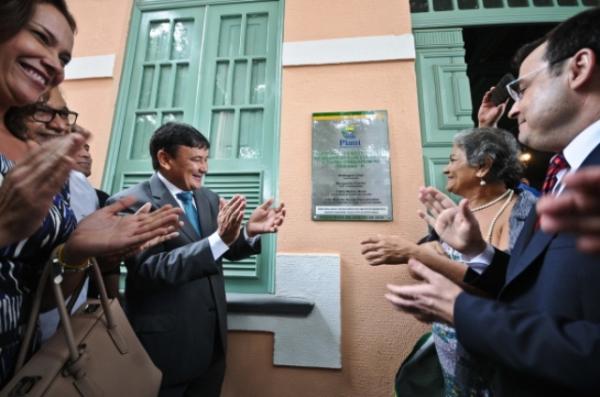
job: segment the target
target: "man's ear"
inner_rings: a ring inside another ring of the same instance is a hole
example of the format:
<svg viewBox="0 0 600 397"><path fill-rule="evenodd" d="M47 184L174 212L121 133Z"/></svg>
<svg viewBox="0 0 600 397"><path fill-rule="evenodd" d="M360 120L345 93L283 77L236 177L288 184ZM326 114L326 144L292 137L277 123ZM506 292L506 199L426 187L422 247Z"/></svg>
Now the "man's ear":
<svg viewBox="0 0 600 397"><path fill-rule="evenodd" d="M160 149L157 153L157 159L161 168L166 170L170 170L171 168L171 157L164 149Z"/></svg>
<svg viewBox="0 0 600 397"><path fill-rule="evenodd" d="M479 166L479 167L476 173L476 176L480 178L484 178L487 176L491 169L493 162L493 160L488 156L487 156L483 164Z"/></svg>
<svg viewBox="0 0 600 397"><path fill-rule="evenodd" d="M583 48L576 52L569 64L569 70L568 68L570 86L574 89L578 89L589 83L595 72L597 72L599 67L596 55L590 48Z"/></svg>

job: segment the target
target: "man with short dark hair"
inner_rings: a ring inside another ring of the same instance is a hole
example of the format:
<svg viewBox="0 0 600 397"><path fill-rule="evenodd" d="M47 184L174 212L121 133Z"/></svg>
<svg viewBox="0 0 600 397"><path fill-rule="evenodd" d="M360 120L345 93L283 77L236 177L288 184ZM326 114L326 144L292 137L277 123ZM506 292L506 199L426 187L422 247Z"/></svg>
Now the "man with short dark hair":
<svg viewBox="0 0 600 397"><path fill-rule="evenodd" d="M432 211L431 216L424 215L443 240L474 262L490 265L479 275L468 271L464 280L496 299L485 298L467 293L444 277L412 259L409 264L412 271L426 282L418 285L391 287L387 298L400 309L411 313L420 319L445 321L454 325L459 342L468 350L494 363L496 367L493 386L494 396L600 396L600 264L598 256L587 255L577 249L575 237L565 233L546 233L540 230L535 210L531 212L510 256L497 251L483 240L476 221L464 199L458 206L430 187L422 192L422 200ZM544 186L546 194L561 195L565 186L561 182L566 174L600 163L600 10L596 8L580 14L562 23L547 35L543 43L526 53L520 66L519 79L506 86L515 102L508 114L519 121L519 141L535 149L555 152Z"/></svg>
<svg viewBox="0 0 600 397"><path fill-rule="evenodd" d="M155 209L167 204L182 207L186 213L179 237L150 249L127 263L126 305L129 318L133 327L150 356L163 373L163 383L160 396L219 396L224 375L227 331L225 290L221 259L225 257L230 260L238 260L260 252L260 234L276 232L286 216L283 204L276 208L271 208L272 198L254 210L241 231L243 215L246 203L242 196L236 195L228 202L201 185L208 168L209 142L199 131L188 125L177 123L168 123L158 129L150 140L150 153L155 173L151 178L117 195L130 195L138 198L139 206L150 200Z"/></svg>

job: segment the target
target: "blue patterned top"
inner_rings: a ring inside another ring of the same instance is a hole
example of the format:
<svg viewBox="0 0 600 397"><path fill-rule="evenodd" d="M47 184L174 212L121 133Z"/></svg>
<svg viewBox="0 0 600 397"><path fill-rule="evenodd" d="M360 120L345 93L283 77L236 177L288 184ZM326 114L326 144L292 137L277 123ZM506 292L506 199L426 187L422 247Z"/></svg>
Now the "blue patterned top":
<svg viewBox="0 0 600 397"><path fill-rule="evenodd" d="M492 392L490 386L493 370L491 363L482 360L468 353L458 342L454 328L440 323L433 323L432 332L436 349L444 379L444 397L492 397ZM513 247L529 213L535 205L537 198L529 191L521 190L518 195L509 218L509 252ZM445 250L450 258L456 261L464 262L461 254L447 245L443 244Z"/></svg>
<svg viewBox="0 0 600 397"><path fill-rule="evenodd" d="M50 208L49 212L37 231L29 237L8 246L0 247L0 386L5 384L12 375L22 336L21 331L28 317L23 312L24 301L35 288L43 266L56 246L66 241L76 225L76 219L69 206L69 190L67 184L62 191L53 198L53 204ZM14 167L14 163L0 153L0 174L2 178Z"/></svg>

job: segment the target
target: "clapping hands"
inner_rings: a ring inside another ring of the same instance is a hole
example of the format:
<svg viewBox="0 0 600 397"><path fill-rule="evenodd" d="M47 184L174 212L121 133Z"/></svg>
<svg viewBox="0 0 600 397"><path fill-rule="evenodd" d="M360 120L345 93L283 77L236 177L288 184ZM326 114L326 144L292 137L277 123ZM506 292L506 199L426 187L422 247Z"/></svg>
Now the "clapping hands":
<svg viewBox="0 0 600 397"><path fill-rule="evenodd" d="M249 219L247 225L247 232L249 237L253 237L260 234L269 233L276 233L278 229L283 223L285 218L286 212L284 204L282 203L276 208L271 207L274 201L272 197L254 210Z"/></svg>
<svg viewBox="0 0 600 397"><path fill-rule="evenodd" d="M486 247L486 243L481 234L478 222L468 207L468 200L464 199L460 202L458 206L448 197L432 186L419 189L419 199L426 208L427 212L419 211L419 216L427 222L435 230L442 240L458 251L466 255L476 255L482 252Z"/></svg>

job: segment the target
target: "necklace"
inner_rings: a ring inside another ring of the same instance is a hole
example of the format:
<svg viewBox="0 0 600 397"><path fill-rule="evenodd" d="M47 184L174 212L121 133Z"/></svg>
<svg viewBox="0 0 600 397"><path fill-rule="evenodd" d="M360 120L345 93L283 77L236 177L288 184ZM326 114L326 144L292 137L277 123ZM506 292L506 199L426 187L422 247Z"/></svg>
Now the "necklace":
<svg viewBox="0 0 600 397"><path fill-rule="evenodd" d="M485 240L487 241L485 242L491 243L491 239L492 233L496 223L500 216L504 211L507 207L511 200L514 194L514 190L510 189L506 191L510 193L508 193L508 197L507 199L493 218L488 229L487 235ZM501 197L506 196L506 193L501 196ZM499 199L494 200L497 202L498 200ZM489 203L485 205L489 206Z"/></svg>
<svg viewBox="0 0 600 397"><path fill-rule="evenodd" d="M476 212L490 207L499 202L507 196L510 194L511 198L514 192L512 189L507 189L504 193L499 196L491 201L482 205L471 209L471 212Z"/></svg>

